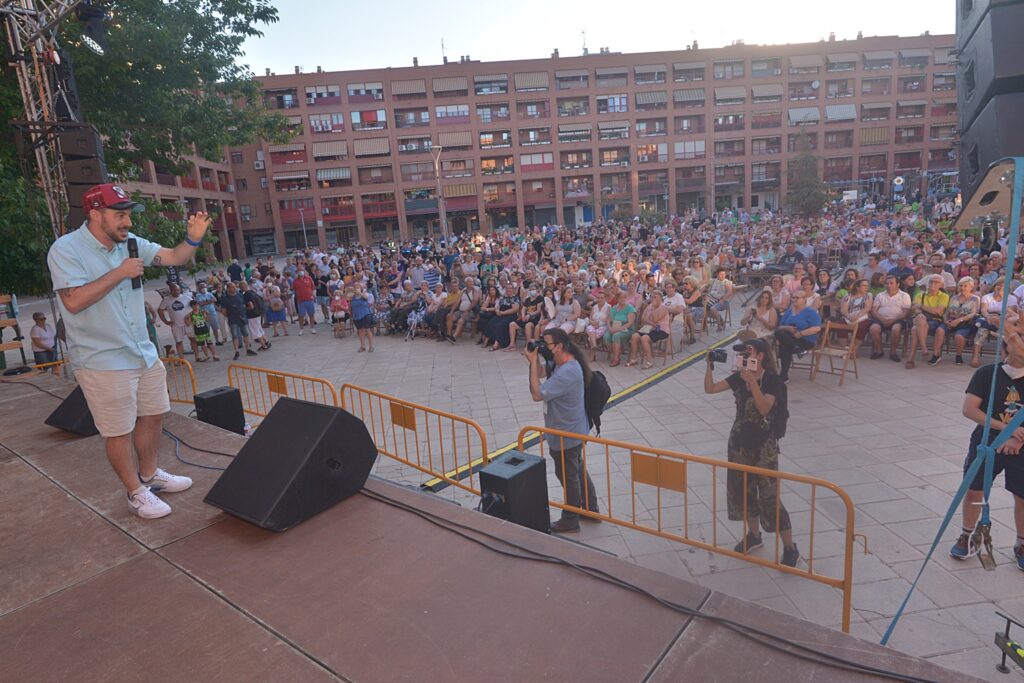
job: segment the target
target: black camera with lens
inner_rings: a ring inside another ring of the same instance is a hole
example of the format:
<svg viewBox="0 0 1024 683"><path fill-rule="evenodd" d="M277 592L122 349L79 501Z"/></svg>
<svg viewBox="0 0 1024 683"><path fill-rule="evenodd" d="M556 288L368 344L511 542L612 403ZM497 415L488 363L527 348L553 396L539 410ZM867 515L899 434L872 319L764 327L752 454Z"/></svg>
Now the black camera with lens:
<svg viewBox="0 0 1024 683"><path fill-rule="evenodd" d="M715 349L709 352L709 358L711 363L725 363L728 359L728 355L726 351L722 349Z"/></svg>
<svg viewBox="0 0 1024 683"><path fill-rule="evenodd" d="M543 341L531 341L533 340L527 342L526 349L532 352L536 351L547 361L553 361L553 354Z"/></svg>

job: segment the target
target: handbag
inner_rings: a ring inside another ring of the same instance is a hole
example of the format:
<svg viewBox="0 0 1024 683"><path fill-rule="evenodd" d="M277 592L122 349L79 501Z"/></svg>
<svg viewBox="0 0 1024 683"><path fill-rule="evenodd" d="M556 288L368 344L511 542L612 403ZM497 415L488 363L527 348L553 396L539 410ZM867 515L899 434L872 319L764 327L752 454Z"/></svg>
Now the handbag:
<svg viewBox="0 0 1024 683"><path fill-rule="evenodd" d="M638 332L643 335L649 335L653 330L653 325L645 324L639 328Z"/></svg>
<svg viewBox="0 0 1024 683"><path fill-rule="evenodd" d="M586 331L586 327L588 323L588 319L584 317L580 317L575 321L575 325L574 334L581 334Z"/></svg>

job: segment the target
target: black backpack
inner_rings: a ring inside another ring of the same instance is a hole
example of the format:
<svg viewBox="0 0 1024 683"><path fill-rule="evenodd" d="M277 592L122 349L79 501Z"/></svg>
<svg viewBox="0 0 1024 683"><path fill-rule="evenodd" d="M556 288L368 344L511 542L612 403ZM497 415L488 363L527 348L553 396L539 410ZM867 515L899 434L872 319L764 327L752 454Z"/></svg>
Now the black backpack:
<svg viewBox="0 0 1024 683"><path fill-rule="evenodd" d="M590 383L585 386L584 397L585 408L588 420L588 427L596 429L596 434L600 436L601 420L601 415L611 395L610 387L604 374L599 371L592 371Z"/></svg>
<svg viewBox="0 0 1024 683"><path fill-rule="evenodd" d="M781 439L786 435L787 425L789 416L787 388L786 384L780 381L780 392L776 395L776 399L772 414L771 425L776 439Z"/></svg>

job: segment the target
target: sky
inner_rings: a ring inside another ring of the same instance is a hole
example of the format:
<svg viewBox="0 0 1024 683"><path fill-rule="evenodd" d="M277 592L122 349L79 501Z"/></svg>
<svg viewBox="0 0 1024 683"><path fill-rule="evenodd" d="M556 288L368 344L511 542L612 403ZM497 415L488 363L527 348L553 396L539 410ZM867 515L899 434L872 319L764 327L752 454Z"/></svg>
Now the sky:
<svg viewBox="0 0 1024 683"><path fill-rule="evenodd" d="M279 22L263 27L264 36L245 42L243 63L262 76L266 67L279 74L292 72L296 64L308 72L321 65L325 71L410 66L415 56L421 65L442 63L442 39L449 61L458 61L462 54L481 61L547 58L556 47L562 57L580 55L584 42L593 54L601 47L624 53L681 49L696 40L701 48L723 47L739 40L749 44L817 42L834 32L837 40L854 39L860 30L865 36L882 35L916 36L925 32L951 34L955 31L955 0L675 0L567 2L563 0L507 0L503 2L468 2L464 0L393 0L357 3L350 0L277 0Z"/></svg>

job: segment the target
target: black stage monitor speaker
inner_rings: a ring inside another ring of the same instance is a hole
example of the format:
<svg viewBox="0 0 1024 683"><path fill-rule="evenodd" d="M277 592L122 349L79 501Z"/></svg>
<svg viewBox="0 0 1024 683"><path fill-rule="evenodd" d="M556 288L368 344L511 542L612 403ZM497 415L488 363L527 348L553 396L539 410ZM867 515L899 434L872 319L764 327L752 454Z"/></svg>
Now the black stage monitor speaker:
<svg viewBox="0 0 1024 683"><path fill-rule="evenodd" d="M196 410L196 416L200 421L217 426L223 429L244 435L245 427L245 419L239 389L225 386L194 395L194 403Z"/></svg>
<svg viewBox="0 0 1024 683"><path fill-rule="evenodd" d="M1024 92L1024 42L1020 38L1020 32L1024 24L1024 2L992 7L979 23L976 30L967 42L958 48L957 67L958 128L962 132L972 125L989 100L995 95Z"/></svg>
<svg viewBox="0 0 1024 683"><path fill-rule="evenodd" d="M550 524L547 491L546 466L543 458L518 451L509 451L494 459L480 472L481 508L485 513L544 533L550 533Z"/></svg>
<svg viewBox="0 0 1024 683"><path fill-rule="evenodd" d="M341 408L281 397L262 423L208 493L205 502L261 527L276 531L286 530L356 493L363 487L377 456L377 450L363 422Z"/></svg>
<svg viewBox="0 0 1024 683"><path fill-rule="evenodd" d="M1024 110L1024 92L1019 93L996 95L992 97L969 128L961 132L960 140L959 181L965 205L973 195L983 179L990 164L1003 157L1024 155L1024 129L1021 125L1021 114Z"/></svg>
<svg viewBox="0 0 1024 683"><path fill-rule="evenodd" d="M81 387L77 387L46 420L45 424L83 436L91 436L99 434L88 406Z"/></svg>

